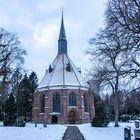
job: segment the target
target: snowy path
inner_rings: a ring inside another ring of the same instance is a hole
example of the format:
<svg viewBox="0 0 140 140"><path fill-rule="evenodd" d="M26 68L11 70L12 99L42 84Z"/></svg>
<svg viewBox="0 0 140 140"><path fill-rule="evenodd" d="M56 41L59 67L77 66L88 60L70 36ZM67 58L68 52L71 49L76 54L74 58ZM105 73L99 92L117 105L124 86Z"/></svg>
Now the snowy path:
<svg viewBox="0 0 140 140"><path fill-rule="evenodd" d="M66 131L62 140L85 140L83 136L80 132L77 126L68 126L67 130Z"/></svg>

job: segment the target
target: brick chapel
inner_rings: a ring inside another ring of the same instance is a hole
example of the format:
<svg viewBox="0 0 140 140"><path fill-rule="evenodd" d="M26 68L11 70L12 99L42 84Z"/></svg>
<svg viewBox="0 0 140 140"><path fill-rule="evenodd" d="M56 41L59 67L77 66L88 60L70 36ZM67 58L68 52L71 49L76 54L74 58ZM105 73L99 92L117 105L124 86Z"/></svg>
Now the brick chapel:
<svg viewBox="0 0 140 140"><path fill-rule="evenodd" d="M81 73L77 67L74 64L68 55L67 48L67 41L65 31L63 17L63 13L62 15L61 24L59 37L58 42L58 53L56 57L52 63L46 71L45 75L39 85L34 95L33 112L33 119L37 121L39 123L43 123L45 118L47 119L47 123L49 124L53 123L66 124L70 124L81 123L90 122L90 121L94 116L95 108L94 110L93 96L89 91L89 86L86 80L82 77Z"/></svg>

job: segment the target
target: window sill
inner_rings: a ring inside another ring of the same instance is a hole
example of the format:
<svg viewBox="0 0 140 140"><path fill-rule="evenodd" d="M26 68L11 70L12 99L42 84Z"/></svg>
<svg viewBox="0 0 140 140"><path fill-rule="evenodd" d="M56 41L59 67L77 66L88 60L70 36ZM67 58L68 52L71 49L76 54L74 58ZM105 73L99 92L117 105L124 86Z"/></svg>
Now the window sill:
<svg viewBox="0 0 140 140"><path fill-rule="evenodd" d="M77 106L66 106L69 108L77 108Z"/></svg>
<svg viewBox="0 0 140 140"><path fill-rule="evenodd" d="M89 112L85 112L84 114L89 114Z"/></svg>
<svg viewBox="0 0 140 140"><path fill-rule="evenodd" d="M39 115L44 115L46 113L39 113Z"/></svg>

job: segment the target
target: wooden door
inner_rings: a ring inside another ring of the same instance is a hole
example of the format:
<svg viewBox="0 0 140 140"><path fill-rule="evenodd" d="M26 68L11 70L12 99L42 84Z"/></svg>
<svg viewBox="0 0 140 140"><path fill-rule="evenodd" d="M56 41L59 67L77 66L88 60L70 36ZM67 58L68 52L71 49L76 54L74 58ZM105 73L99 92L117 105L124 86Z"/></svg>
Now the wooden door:
<svg viewBox="0 0 140 140"><path fill-rule="evenodd" d="M69 123L71 124L75 124L76 120L76 115L74 111L70 111L69 114Z"/></svg>

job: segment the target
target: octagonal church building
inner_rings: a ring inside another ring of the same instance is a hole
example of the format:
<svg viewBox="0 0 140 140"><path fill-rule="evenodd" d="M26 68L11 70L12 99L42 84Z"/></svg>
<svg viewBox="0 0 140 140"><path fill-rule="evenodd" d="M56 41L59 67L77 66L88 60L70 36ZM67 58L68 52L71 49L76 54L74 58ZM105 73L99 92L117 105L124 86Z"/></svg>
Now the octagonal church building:
<svg viewBox="0 0 140 140"><path fill-rule="evenodd" d="M62 15L60 31L58 42L58 53L56 57L52 63L46 71L45 75L41 81L34 95L33 112L33 119L37 121L38 123L42 123L44 122L44 118L46 119L48 124L54 123L65 124L70 124L81 123L90 122L90 121L94 116L94 110L93 96L89 91L89 86L86 80L82 77L81 73L77 67L74 64L68 55L67 48L67 42L64 25L63 16L63 12Z"/></svg>

